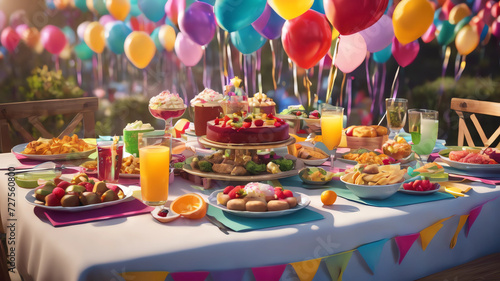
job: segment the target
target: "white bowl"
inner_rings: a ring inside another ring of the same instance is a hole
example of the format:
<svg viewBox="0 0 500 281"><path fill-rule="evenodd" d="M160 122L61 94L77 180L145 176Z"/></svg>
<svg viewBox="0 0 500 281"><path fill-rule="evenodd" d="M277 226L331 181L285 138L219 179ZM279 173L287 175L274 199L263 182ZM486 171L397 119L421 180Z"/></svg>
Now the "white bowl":
<svg viewBox="0 0 500 281"><path fill-rule="evenodd" d="M398 183L387 185L359 185L345 182L341 176L340 180L345 183L346 187L350 190L357 196L364 199L373 199L382 200L388 198L396 193L403 183Z"/></svg>

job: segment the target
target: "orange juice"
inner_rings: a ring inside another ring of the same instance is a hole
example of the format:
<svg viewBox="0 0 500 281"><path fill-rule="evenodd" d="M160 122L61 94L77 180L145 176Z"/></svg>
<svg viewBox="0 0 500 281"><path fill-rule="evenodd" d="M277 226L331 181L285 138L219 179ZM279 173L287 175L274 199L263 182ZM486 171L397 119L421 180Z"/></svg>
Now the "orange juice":
<svg viewBox="0 0 500 281"><path fill-rule="evenodd" d="M321 118L322 142L326 145L328 149L332 150L332 149L337 147L340 143L342 135L343 120L343 116L341 113L336 115L323 115Z"/></svg>
<svg viewBox="0 0 500 281"><path fill-rule="evenodd" d="M162 205L166 202L168 197L170 162L170 148L166 146L146 146L139 149L140 165L140 177L142 198L145 203L151 205Z"/></svg>

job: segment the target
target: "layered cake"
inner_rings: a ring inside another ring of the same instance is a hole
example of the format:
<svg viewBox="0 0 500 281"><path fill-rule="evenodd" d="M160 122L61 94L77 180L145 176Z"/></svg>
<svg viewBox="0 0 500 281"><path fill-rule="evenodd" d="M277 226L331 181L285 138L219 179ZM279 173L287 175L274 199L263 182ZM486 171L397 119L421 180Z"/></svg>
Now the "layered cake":
<svg viewBox="0 0 500 281"><path fill-rule="evenodd" d="M216 118L215 120L207 122L207 131L206 138L212 141L223 143L260 143L277 142L287 140L289 137L289 126L283 119L275 117L271 114L252 114L248 115L242 114L229 114L231 115L226 115L222 118Z"/></svg>
<svg viewBox="0 0 500 281"><path fill-rule="evenodd" d="M201 136L206 134L207 122L216 118L223 112L220 103L223 99L223 95L211 89L205 89L192 99L190 103L194 110L194 118L195 132L197 136Z"/></svg>
<svg viewBox="0 0 500 281"><path fill-rule="evenodd" d="M249 107L250 108L250 112L258 114L259 113L274 114L272 115L276 114L276 110L275 109L276 103L270 98L265 94L259 92L254 94L254 97L248 99Z"/></svg>

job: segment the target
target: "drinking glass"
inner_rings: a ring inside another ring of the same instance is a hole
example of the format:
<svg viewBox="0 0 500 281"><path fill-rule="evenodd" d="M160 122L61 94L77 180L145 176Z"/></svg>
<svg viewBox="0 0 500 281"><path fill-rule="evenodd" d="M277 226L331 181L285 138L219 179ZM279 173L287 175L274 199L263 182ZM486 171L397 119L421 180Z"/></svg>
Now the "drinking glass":
<svg viewBox="0 0 500 281"><path fill-rule="evenodd" d="M331 170L333 171L335 158L336 148L340 143L342 135L343 125L343 112L344 108L335 106L330 106L326 107L323 107L321 113L321 121L322 141L330 151Z"/></svg>
<svg viewBox="0 0 500 281"><path fill-rule="evenodd" d="M121 167L123 155L123 142L114 143L113 141L97 141L98 160L97 164L98 176L98 180L114 183L118 182L119 174Z"/></svg>
<svg viewBox="0 0 500 281"><path fill-rule="evenodd" d="M407 112L407 106L408 100L401 98L388 98L385 100L386 104L386 114L388 127L390 131L389 137L392 138L403 128L406 122Z"/></svg>
<svg viewBox="0 0 500 281"><path fill-rule="evenodd" d="M409 131L411 135L413 144L412 148L414 152L421 156L422 160L427 160L428 156L433 150L437 139L439 124L438 118L439 114L438 111L433 110L421 109L408 109Z"/></svg>
<svg viewBox="0 0 500 281"><path fill-rule="evenodd" d="M170 135L158 136L146 136L142 136L142 141L139 145L139 155L141 164L140 171L140 178L142 199L145 204L153 206L164 205L168 198L170 162L170 151L172 139Z"/></svg>

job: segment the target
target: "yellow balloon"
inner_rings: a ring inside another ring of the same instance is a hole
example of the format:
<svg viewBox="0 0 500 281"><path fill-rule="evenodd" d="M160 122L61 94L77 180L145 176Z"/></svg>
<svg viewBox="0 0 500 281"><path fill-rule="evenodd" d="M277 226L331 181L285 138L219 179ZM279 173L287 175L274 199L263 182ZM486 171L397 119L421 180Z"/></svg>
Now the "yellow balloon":
<svg viewBox="0 0 500 281"><path fill-rule="evenodd" d="M171 51L173 50L175 45L176 35L175 31L173 27L169 25L162 25L160 29L158 34L159 40L162 45L167 51Z"/></svg>
<svg viewBox="0 0 500 281"><path fill-rule="evenodd" d="M315 0L268 0L268 4L273 8L273 10L283 18L287 20L292 19L301 15L311 8Z"/></svg>
<svg viewBox="0 0 500 281"><path fill-rule="evenodd" d="M58 10L62 10L66 9L69 5L69 0L54 0L54 5Z"/></svg>
<svg viewBox="0 0 500 281"><path fill-rule="evenodd" d="M396 7L393 14L393 21L394 33L396 37L401 44L406 44L412 42L422 36L433 22L434 14L434 9L428 0L402 0Z"/></svg>
<svg viewBox="0 0 500 281"><path fill-rule="evenodd" d="M468 4L462 3L457 5L452 8L449 14L449 19L448 19L451 24L457 24L461 20L466 17L471 15L471 11L467 5Z"/></svg>
<svg viewBox="0 0 500 281"><path fill-rule="evenodd" d="M480 38L479 34L477 34L472 26L468 24L458 31L458 32L455 38L455 43L457 50L460 54L465 56L466 55L470 54L478 45L480 40Z"/></svg>
<svg viewBox="0 0 500 281"><path fill-rule="evenodd" d="M130 11L131 6L129 0L106 0L106 7L109 12L112 16L118 20L123 21L125 20L128 15Z"/></svg>
<svg viewBox="0 0 500 281"><path fill-rule="evenodd" d="M71 56L71 51L72 51L71 47L69 43L67 43L63 49L59 54L59 57L62 59L69 59Z"/></svg>
<svg viewBox="0 0 500 281"><path fill-rule="evenodd" d="M98 22L94 22L90 22L85 30L84 35L84 40L85 42L91 50L97 53L102 53L105 47L105 30L103 26Z"/></svg>
<svg viewBox="0 0 500 281"><path fill-rule="evenodd" d="M142 69L146 67L150 62L154 56L156 51L155 45L153 41L148 34L142 31L134 31L128 35L124 43L124 47L125 53L127 57L137 68Z"/></svg>
<svg viewBox="0 0 500 281"><path fill-rule="evenodd" d="M93 0L86 0L86 3L87 7L91 12L96 13L98 12L95 10Z"/></svg>

